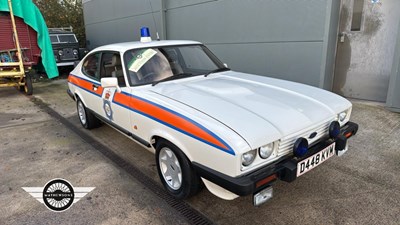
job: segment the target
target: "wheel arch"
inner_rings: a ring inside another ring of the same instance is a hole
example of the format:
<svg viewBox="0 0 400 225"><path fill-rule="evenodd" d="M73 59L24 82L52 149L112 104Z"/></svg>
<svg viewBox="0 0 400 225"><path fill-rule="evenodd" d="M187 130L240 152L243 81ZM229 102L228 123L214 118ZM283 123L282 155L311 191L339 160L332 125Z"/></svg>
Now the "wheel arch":
<svg viewBox="0 0 400 225"><path fill-rule="evenodd" d="M87 105L85 101L82 97L78 92L74 92L75 101L81 100L80 101L85 105L83 106L87 107Z"/></svg>
<svg viewBox="0 0 400 225"><path fill-rule="evenodd" d="M151 140L150 142L155 151L157 147L157 145L159 142L159 141L163 140L175 146L180 150L181 150L183 154L187 157L190 162L193 162L192 157L189 152L187 148L183 143L173 136L167 133L163 132L163 134L160 134L160 133L152 135L150 139Z"/></svg>

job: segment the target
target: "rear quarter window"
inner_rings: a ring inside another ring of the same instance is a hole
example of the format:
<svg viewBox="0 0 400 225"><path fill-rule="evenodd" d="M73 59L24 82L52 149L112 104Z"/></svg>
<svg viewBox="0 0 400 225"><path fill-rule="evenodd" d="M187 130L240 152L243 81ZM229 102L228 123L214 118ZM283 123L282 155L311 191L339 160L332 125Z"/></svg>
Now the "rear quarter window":
<svg viewBox="0 0 400 225"><path fill-rule="evenodd" d="M100 80L100 66L99 68L100 53L93 53L86 58L82 65L82 73L91 78L96 80Z"/></svg>

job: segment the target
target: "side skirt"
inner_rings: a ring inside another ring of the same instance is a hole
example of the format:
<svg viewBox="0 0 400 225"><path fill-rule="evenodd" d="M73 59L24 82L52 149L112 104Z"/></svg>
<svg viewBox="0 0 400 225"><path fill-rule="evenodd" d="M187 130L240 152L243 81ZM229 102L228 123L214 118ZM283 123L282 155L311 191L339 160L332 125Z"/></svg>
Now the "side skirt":
<svg viewBox="0 0 400 225"><path fill-rule="evenodd" d="M151 146L151 144L145 140L132 133L128 131L116 124L106 119L95 112L93 110L87 109L89 111L93 114L99 119L103 122L107 124L131 138L139 143L144 146L148 148L152 147Z"/></svg>

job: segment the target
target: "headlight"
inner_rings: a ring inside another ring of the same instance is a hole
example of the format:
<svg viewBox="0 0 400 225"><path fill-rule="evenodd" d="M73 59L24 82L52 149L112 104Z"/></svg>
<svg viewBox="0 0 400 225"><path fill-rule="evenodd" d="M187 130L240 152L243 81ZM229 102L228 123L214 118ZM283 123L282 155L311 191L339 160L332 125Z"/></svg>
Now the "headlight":
<svg viewBox="0 0 400 225"><path fill-rule="evenodd" d="M274 143L270 143L270 144L265 145L259 148L259 154L262 159L266 159L270 157L272 155L274 148Z"/></svg>
<svg viewBox="0 0 400 225"><path fill-rule="evenodd" d="M347 115L347 111L340 113L338 117L340 122L342 122L346 119Z"/></svg>
<svg viewBox="0 0 400 225"><path fill-rule="evenodd" d="M63 51L61 50L59 50L58 53L60 56L63 55Z"/></svg>
<svg viewBox="0 0 400 225"><path fill-rule="evenodd" d="M337 114L338 121L340 124L340 126L342 126L349 120L351 113L352 108L350 106L350 108L344 111L339 113L340 114Z"/></svg>
<svg viewBox="0 0 400 225"><path fill-rule="evenodd" d="M241 158L242 164L244 166L248 166L254 161L256 154L256 150L253 150L249 151L243 154Z"/></svg>
<svg viewBox="0 0 400 225"><path fill-rule="evenodd" d="M74 55L77 55L78 54L78 50L74 49L73 52Z"/></svg>

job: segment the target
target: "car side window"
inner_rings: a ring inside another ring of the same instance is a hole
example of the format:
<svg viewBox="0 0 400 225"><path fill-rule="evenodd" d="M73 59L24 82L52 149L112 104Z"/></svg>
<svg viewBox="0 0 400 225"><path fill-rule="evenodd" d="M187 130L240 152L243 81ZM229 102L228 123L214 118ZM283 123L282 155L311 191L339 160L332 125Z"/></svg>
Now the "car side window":
<svg viewBox="0 0 400 225"><path fill-rule="evenodd" d="M100 53L98 52L96 53L94 53L88 56L83 63L82 70L83 73L91 78L96 80L100 80L100 69L99 65Z"/></svg>
<svg viewBox="0 0 400 225"><path fill-rule="evenodd" d="M100 74L100 78L109 77L113 77L111 76L112 68L112 58L114 54L113 52L104 52L103 54L102 52L101 63Z"/></svg>
<svg viewBox="0 0 400 225"><path fill-rule="evenodd" d="M125 87L126 85L123 72L121 61L120 53L116 52L103 52L101 59L101 63L100 76L101 78L108 77L116 77L118 80L118 85L121 87Z"/></svg>

